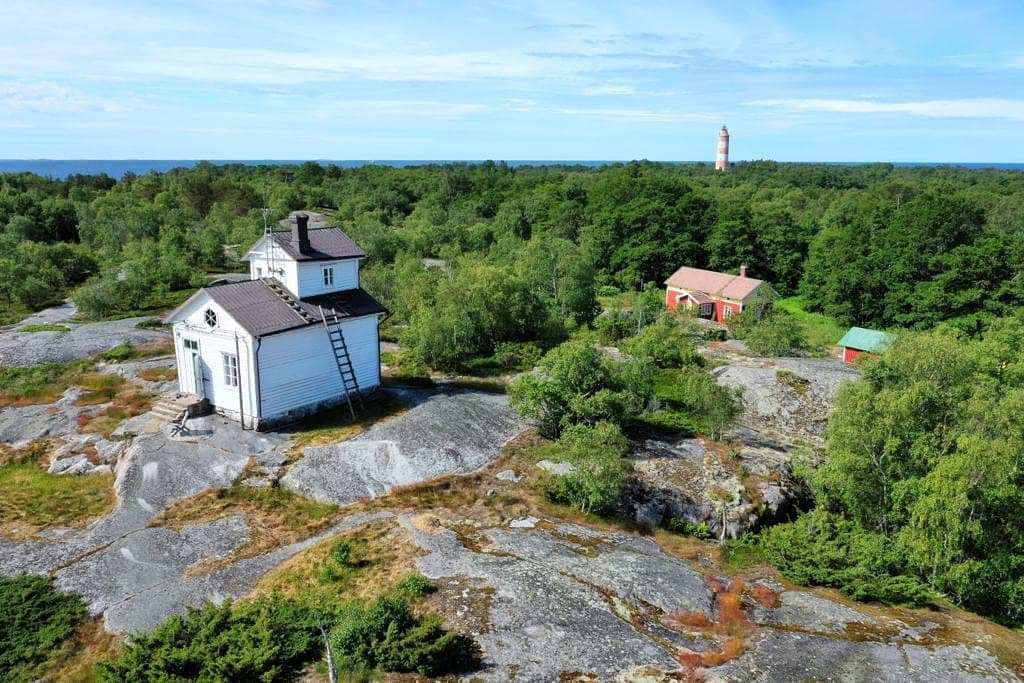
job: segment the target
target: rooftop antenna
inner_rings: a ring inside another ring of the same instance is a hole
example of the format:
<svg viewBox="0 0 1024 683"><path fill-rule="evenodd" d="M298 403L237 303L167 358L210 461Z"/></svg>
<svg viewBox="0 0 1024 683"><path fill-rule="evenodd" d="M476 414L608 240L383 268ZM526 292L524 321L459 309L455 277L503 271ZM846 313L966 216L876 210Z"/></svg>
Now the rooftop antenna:
<svg viewBox="0 0 1024 683"><path fill-rule="evenodd" d="M264 240L269 273L270 277L276 277L276 263L272 224L268 220L270 210L266 206L260 210L263 216L264 228Z"/></svg>

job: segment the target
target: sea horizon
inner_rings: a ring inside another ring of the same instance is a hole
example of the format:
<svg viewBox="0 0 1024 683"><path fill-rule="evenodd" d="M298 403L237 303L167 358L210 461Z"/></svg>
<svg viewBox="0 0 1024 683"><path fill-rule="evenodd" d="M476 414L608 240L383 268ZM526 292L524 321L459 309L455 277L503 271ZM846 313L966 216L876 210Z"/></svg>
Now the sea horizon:
<svg viewBox="0 0 1024 683"><path fill-rule="evenodd" d="M334 165L344 168L355 168L371 165L402 167L447 164L479 164L489 162L504 163L512 167L535 166L579 166L595 168L607 165L628 163L637 159L581 160L577 159L521 160L479 159L196 159L65 159L34 158L30 159L0 159L0 173L20 173L27 172L54 179L63 179L74 174L89 175L105 174L118 180L128 173L143 175L151 172L164 173L180 168L191 168L202 162L219 165L275 166L296 165L312 161L325 165ZM851 166L886 164L902 168L925 167L952 167L976 170L999 170L1024 171L1024 162L969 162L955 161L933 162L883 161L776 161L783 165L793 164ZM713 165L713 160L649 160L655 163L685 165ZM770 159L735 160L739 164L760 161L775 161Z"/></svg>

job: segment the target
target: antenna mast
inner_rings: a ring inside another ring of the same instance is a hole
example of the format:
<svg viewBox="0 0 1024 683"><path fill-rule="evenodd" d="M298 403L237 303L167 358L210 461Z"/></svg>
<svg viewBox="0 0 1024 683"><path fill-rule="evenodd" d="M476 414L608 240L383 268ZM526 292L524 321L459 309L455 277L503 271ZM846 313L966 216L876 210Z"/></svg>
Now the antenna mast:
<svg viewBox="0 0 1024 683"><path fill-rule="evenodd" d="M269 208L265 207L261 211L264 223L264 228L265 246L270 277L277 277L275 253L275 244L273 238L273 231L272 224L267 220L270 212Z"/></svg>

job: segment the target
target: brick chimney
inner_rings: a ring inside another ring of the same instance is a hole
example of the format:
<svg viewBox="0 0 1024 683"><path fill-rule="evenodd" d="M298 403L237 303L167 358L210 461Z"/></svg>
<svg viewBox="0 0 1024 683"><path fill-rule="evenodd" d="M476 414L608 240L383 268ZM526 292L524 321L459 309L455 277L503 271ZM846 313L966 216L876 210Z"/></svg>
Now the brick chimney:
<svg viewBox="0 0 1024 683"><path fill-rule="evenodd" d="M300 254L309 254L311 250L308 234L308 224L309 216L306 214L297 214L295 217L295 223L292 230L292 243Z"/></svg>
<svg viewBox="0 0 1024 683"><path fill-rule="evenodd" d="M741 264L740 269L739 276L744 278L747 277L747 265L745 264Z"/></svg>

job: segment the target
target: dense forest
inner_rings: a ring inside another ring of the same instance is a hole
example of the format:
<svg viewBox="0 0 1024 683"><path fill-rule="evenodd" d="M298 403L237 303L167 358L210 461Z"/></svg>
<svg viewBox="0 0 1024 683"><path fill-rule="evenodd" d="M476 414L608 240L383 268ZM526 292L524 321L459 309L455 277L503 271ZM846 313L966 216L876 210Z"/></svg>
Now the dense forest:
<svg viewBox="0 0 1024 683"><path fill-rule="evenodd" d="M595 316L594 292L636 289L661 282L681 264L735 271L744 262L754 276L770 281L782 296L800 295L807 309L822 311L843 323L882 327L928 328L946 320L975 335L991 320L1024 304L1024 175L1016 172L951 168L897 168L882 164L855 166L741 163L728 173L716 173L706 166L638 162L600 167L514 167L490 163L400 168L373 166L351 169L318 165L259 167L210 165L136 177L73 176L59 182L28 174L0 174L0 297L9 320L73 292L84 313L98 318L167 305L204 280L207 273L240 268L237 258L263 231L262 207L269 207L271 221L300 208L328 209L370 255L364 284L393 310L395 325L413 323L411 344L424 360L443 367L457 357L490 352L499 341L551 337ZM443 267L423 268L426 257L439 260Z"/></svg>

